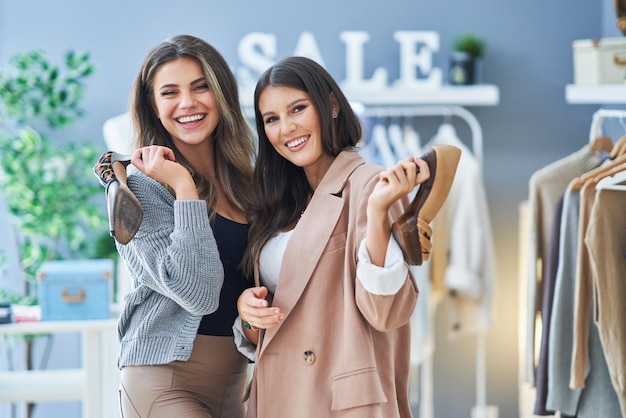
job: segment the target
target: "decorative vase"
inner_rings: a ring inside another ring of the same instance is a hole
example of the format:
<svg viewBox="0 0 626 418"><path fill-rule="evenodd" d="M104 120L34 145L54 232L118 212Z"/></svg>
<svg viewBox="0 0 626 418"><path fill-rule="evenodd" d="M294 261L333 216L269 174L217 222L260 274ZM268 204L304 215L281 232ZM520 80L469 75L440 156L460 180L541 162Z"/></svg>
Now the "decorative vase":
<svg viewBox="0 0 626 418"><path fill-rule="evenodd" d="M475 84L476 78L476 59L471 55L465 52L453 51L450 57L449 83L453 85L468 85Z"/></svg>

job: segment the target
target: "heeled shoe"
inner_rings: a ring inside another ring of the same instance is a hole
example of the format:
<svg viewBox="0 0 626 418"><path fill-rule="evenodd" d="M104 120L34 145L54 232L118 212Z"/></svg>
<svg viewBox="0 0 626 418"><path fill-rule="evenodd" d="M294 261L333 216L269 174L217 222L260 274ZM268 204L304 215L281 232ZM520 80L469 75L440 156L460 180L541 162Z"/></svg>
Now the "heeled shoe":
<svg viewBox="0 0 626 418"><path fill-rule="evenodd" d="M100 182L106 189L107 210L109 219L110 235L116 239L120 244L127 244L134 236L139 228L143 218L143 210L139 201L132 191L127 187L127 177L126 168L130 164L131 156L109 151L101 155L93 169L94 173Z"/></svg>
<svg viewBox="0 0 626 418"><path fill-rule="evenodd" d="M435 145L432 150L421 157L428 165L430 172L430 176L428 180L420 185L415 196L405 211L392 225L392 233L402 250L406 262L411 265L420 265L429 258L431 246L430 238L433 233L429 225L440 210L447 197L453 182L461 155L461 149L451 145Z"/></svg>

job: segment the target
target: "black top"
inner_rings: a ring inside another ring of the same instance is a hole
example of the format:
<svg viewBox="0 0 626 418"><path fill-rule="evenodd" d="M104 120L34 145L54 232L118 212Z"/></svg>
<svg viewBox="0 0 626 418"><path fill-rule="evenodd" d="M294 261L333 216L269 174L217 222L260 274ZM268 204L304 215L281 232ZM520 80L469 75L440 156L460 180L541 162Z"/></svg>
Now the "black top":
<svg viewBox="0 0 626 418"><path fill-rule="evenodd" d="M219 308L213 313L202 318L197 334L217 336L233 336L232 326L238 314L237 307L237 299L244 289L252 286L254 282L243 275L239 266L245 249L247 245L248 233L248 224L241 224L216 214L212 222L213 233L216 240L224 270L224 282L220 296Z"/></svg>

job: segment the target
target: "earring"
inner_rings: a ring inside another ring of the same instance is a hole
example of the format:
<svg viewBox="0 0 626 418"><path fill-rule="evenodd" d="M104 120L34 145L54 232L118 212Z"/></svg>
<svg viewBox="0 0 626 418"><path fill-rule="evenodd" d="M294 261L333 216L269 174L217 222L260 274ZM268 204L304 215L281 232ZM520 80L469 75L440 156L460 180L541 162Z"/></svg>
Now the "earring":
<svg viewBox="0 0 626 418"><path fill-rule="evenodd" d="M336 119L338 115L336 114L338 113L333 113L332 115L333 119Z"/></svg>

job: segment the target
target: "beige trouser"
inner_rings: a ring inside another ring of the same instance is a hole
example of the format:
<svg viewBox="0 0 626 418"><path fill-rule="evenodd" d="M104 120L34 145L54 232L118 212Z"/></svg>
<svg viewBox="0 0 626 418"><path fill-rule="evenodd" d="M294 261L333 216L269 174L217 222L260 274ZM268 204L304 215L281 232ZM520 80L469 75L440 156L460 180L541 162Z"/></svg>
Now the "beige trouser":
<svg viewBox="0 0 626 418"><path fill-rule="evenodd" d="M245 414L243 395L247 379L247 359L237 351L232 337L222 337L198 335L195 340L191 356L188 361L177 361L164 365L122 367L119 391L121 418L243 418Z"/></svg>

